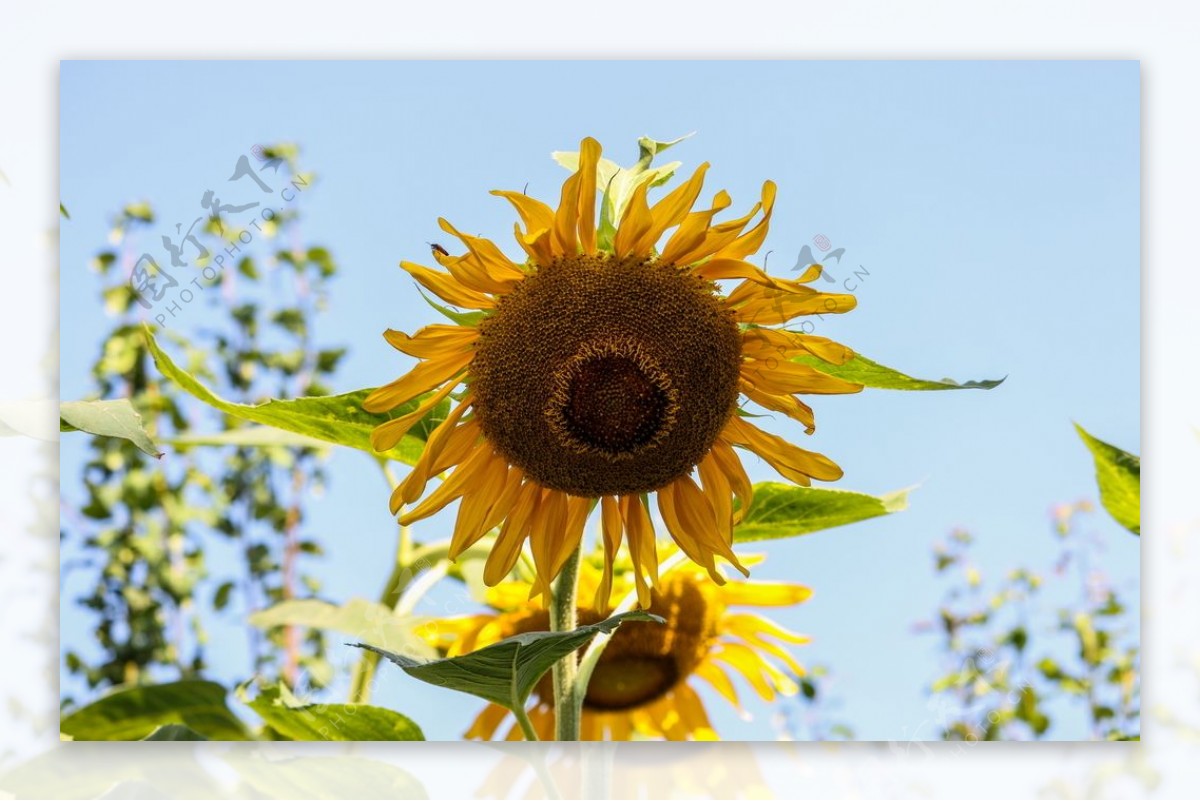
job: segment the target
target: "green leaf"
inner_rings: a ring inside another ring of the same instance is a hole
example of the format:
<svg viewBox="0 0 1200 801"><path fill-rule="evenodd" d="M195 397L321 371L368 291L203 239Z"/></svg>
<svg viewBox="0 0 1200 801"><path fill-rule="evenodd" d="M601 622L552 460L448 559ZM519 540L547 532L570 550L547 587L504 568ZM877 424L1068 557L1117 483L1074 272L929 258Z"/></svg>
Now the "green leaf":
<svg viewBox="0 0 1200 801"><path fill-rule="evenodd" d="M856 355L843 365L831 364L811 355L805 355L792 360L811 367L825 374L860 384L870 388L915 391L966 389L991 389L1001 384L1006 379L977 380L960 383L951 379L931 380L914 378L888 367L879 364L861 355Z"/></svg>
<svg viewBox="0 0 1200 801"><path fill-rule="evenodd" d="M189 727L178 724L166 724L157 728L141 740L145 741L205 741L209 739Z"/></svg>
<svg viewBox="0 0 1200 801"><path fill-rule="evenodd" d="M379 603L359 598L355 598L340 606L317 599L295 599L282 602L253 614L248 619L251 625L263 629L286 625L295 625L318 629L333 630L370 643L398 650L415 657L433 657L433 649L412 630L424 619L413 616L398 616L391 608Z"/></svg>
<svg viewBox="0 0 1200 801"><path fill-rule="evenodd" d="M326 449L330 448L330 442L321 439L265 425L248 425L220 432L205 434L188 434L163 440L166 443L182 449L190 447L207 446L263 447L271 446L294 447L308 447Z"/></svg>
<svg viewBox="0 0 1200 801"><path fill-rule="evenodd" d="M1075 428L1093 456L1102 504L1118 523L1136 535L1140 536L1140 458L1095 438L1076 423Z"/></svg>
<svg viewBox="0 0 1200 801"><path fill-rule="evenodd" d="M302 704L283 686L273 686L263 689L257 697L247 703L264 721L269 727L282 736L295 741L420 741L425 739L421 730L413 721L401 714L385 708L362 704Z"/></svg>
<svg viewBox="0 0 1200 801"><path fill-rule="evenodd" d="M735 542L742 542L793 537L889 514L906 509L909 490L902 490L878 497L851 491L802 487L782 483L766 482L754 485L754 496L749 510L744 519L735 526L733 535Z"/></svg>
<svg viewBox="0 0 1200 801"><path fill-rule="evenodd" d="M452 658L422 661L364 644L357 646L377 653L396 664L413 677L430 684L474 695L513 710L523 706L539 681L555 662L589 643L599 634L612 632L625 621L644 621L665 622L662 618L645 612L635 611L619 614L598 623L579 627L569 632L531 632L514 636L468 654Z"/></svg>
<svg viewBox="0 0 1200 801"><path fill-rule="evenodd" d="M234 417L317 439L362 450L377 456L412 464L420 457L426 439L433 429L448 414L449 402L441 403L416 425L396 447L382 454L375 454L370 444L370 433L381 423L414 410L424 398L417 398L386 414L372 414L362 409L362 402L374 389L366 389L339 395L301 398L293 400L269 400L256 405L239 404L221 398L205 387L193 376L175 364L159 346L148 326L143 326L147 345L160 371L182 389L207 404Z"/></svg>
<svg viewBox="0 0 1200 801"><path fill-rule="evenodd" d="M203 736L215 740L246 740L250 738L243 725L227 706L225 688L212 682L192 680L164 684L117 688L94 702L62 718L60 728L62 733L76 740L140 740L152 734L160 727L172 724L185 726Z"/></svg>
<svg viewBox="0 0 1200 801"><path fill-rule="evenodd" d="M118 437L130 441L139 449L156 458L162 455L143 427L142 418L127 399L116 400L68 401L60 404L60 431L66 432L79 430L100 436Z"/></svg>
<svg viewBox="0 0 1200 801"><path fill-rule="evenodd" d="M60 213L63 218L70 220L70 216L64 204L60 202Z"/></svg>

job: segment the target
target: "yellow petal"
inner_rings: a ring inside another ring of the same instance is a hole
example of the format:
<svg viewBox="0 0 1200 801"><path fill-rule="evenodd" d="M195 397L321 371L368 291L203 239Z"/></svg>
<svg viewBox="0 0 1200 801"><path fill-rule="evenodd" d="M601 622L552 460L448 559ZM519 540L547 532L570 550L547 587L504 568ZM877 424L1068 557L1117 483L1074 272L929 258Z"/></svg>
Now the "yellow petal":
<svg viewBox="0 0 1200 801"><path fill-rule="evenodd" d="M578 252L578 243L577 236L579 193L581 178L579 172L575 172L563 184L559 207L556 213L554 227L554 235L557 242L556 251L564 255L573 256Z"/></svg>
<svg viewBox="0 0 1200 801"><path fill-rule="evenodd" d="M581 176L579 195L578 230L580 247L584 254L592 255L596 254L596 224L597 166L601 153L601 146L595 139L588 137L581 142L579 172Z"/></svg>
<svg viewBox="0 0 1200 801"><path fill-rule="evenodd" d="M510 191L494 190L490 194L506 198L513 205L525 225L527 232L531 233L539 229L546 230L553 230L555 217L554 212L549 206L536 199L523 194Z"/></svg>
<svg viewBox="0 0 1200 801"><path fill-rule="evenodd" d="M651 600L651 588L658 585L658 559L653 525L646 507L640 496L629 495L620 497L619 503L627 536L630 556L632 562L639 607L649 607Z"/></svg>
<svg viewBox="0 0 1200 801"><path fill-rule="evenodd" d="M761 203L763 211L763 217L756 226L732 243L721 248L715 255L719 258L727 258L740 259L756 252L761 246L767 235L775 201L777 189L773 181L766 181L763 186Z"/></svg>
<svg viewBox="0 0 1200 801"><path fill-rule="evenodd" d="M460 427L458 423L473 401L473 397L468 390L467 396L452 409L449 416L430 434L422 453L409 475L392 493L390 505L392 513L396 514L402 505L411 503L421 496L429 479L441 470L435 470L436 463L442 460L449 444L456 439L469 439L466 447L460 449L463 456L452 464L458 464L474 445L479 433L478 425L472 420Z"/></svg>
<svg viewBox="0 0 1200 801"><path fill-rule="evenodd" d="M853 294L820 293L807 287L797 287L784 290L766 287L750 282L744 282L730 297L742 291L741 300L735 303L727 298L726 303L734 310L737 321L763 326L783 324L795 317L803 315L838 314L845 313L855 308L858 301Z"/></svg>
<svg viewBox="0 0 1200 801"><path fill-rule="evenodd" d="M621 219L614 241L614 254L620 258L632 255L645 255L649 252L637 250L639 244L651 229L652 217L647 201L647 194L651 180L644 180L635 189Z"/></svg>
<svg viewBox="0 0 1200 801"><path fill-rule="evenodd" d="M549 598L550 584L554 577L553 568L554 556L566 529L568 513L568 495L556 490L545 490L536 512L531 522L531 528L529 536L531 550L537 575L530 594L531 598L543 593Z"/></svg>
<svg viewBox="0 0 1200 801"><path fill-rule="evenodd" d="M789 583L744 581L746 582L730 582L720 589L721 601L728 606L736 605L766 607L791 606L804 602L812 596L812 590L805 586Z"/></svg>
<svg viewBox="0 0 1200 801"><path fill-rule="evenodd" d="M604 496L601 501L601 523L604 552L604 563L601 580L594 599L594 608L601 613L607 612L611 593L613 574L613 567L617 552L622 542L623 528L621 513L617 498L612 496Z"/></svg>
<svg viewBox="0 0 1200 801"><path fill-rule="evenodd" d="M534 265L544 266L552 262L555 256L553 242L552 229L537 229L528 234L521 234L518 225L514 224L514 230L517 241L525 251Z"/></svg>
<svg viewBox="0 0 1200 801"><path fill-rule="evenodd" d="M481 445L443 481L441 485L415 508L400 517L400 525L408 525L432 515L474 488L495 460L490 447L486 445Z"/></svg>
<svg viewBox="0 0 1200 801"><path fill-rule="evenodd" d="M496 294L506 294L512 291L513 287L525 278L525 274L505 256L495 244L486 238L475 237L461 233L445 219L439 217L439 224L441 228L459 238L469 250L468 256L438 259L460 282L480 292Z"/></svg>
<svg viewBox="0 0 1200 801"><path fill-rule="evenodd" d="M371 445L376 452L385 452L396 446L404 436L455 388L458 384L448 381L444 386L424 401L412 412L401 417L389 421L375 428L371 434Z"/></svg>
<svg viewBox="0 0 1200 801"><path fill-rule="evenodd" d="M672 538L692 561L704 567L712 579L719 584L725 583L725 579L716 568L714 556L719 554L745 575L749 573L718 531L715 515L711 502L686 474L657 492L660 512Z"/></svg>
<svg viewBox="0 0 1200 801"><path fill-rule="evenodd" d="M400 266L422 285L448 303L462 308L475 309L489 309L495 307L495 299L465 286L451 275L440 273L418 264L401 261Z"/></svg>
<svg viewBox="0 0 1200 801"><path fill-rule="evenodd" d="M723 662L731 667L747 681L763 700L770 702L776 698L775 682L768 681L770 667L753 649L738 643L723 643L713 654L711 658L717 661Z"/></svg>
<svg viewBox="0 0 1200 801"><path fill-rule="evenodd" d="M452 379L456 378L466 369L473 357L473 350L438 360L426 360L419 363L408 373L399 379L375 390L365 398L362 405L364 410L373 413L386 412Z"/></svg>
<svg viewBox="0 0 1200 801"><path fill-rule="evenodd" d="M731 488L733 495L739 503L739 508L734 514L734 524L738 523L750 508L753 497L753 489L752 484L739 457L731 446L719 438L710 451L712 457L722 469Z"/></svg>
<svg viewBox="0 0 1200 801"><path fill-rule="evenodd" d="M712 209L689 213L668 241L659 258L664 262L678 264L688 264L681 257L703 243L713 217L731 204L731 197L722 189L714 198Z"/></svg>
<svg viewBox="0 0 1200 801"><path fill-rule="evenodd" d="M519 492L526 477L523 471L518 467L510 466L506 483L503 489L491 507L483 525L483 531L487 532L499 525L511 513Z"/></svg>
<svg viewBox="0 0 1200 801"><path fill-rule="evenodd" d="M410 336L400 331L389 329L385 331L384 338L392 347L408 355L423 359L434 359L468 351L478 338L478 329L464 326L437 324L433 324L418 330L414 335Z"/></svg>
<svg viewBox="0 0 1200 801"><path fill-rule="evenodd" d="M720 696L724 698L739 712L743 711L734 685L729 676L719 664L712 660L706 660L693 671L696 676L706 681Z"/></svg>
<svg viewBox="0 0 1200 801"><path fill-rule="evenodd" d="M778 395L789 394L814 394L825 395L858 393L864 389L863 385L835 377L803 364L785 360L766 360L748 359L743 362L740 369L741 378L763 391Z"/></svg>
<svg viewBox="0 0 1200 801"><path fill-rule="evenodd" d="M815 430L815 417L811 408L790 394L772 394L761 390L754 384L743 379L739 384L741 392L756 403L766 409L783 413L803 424L807 434L812 434Z"/></svg>
<svg viewBox="0 0 1200 801"><path fill-rule="evenodd" d="M493 455L488 464L481 469L474 485L463 494L463 499L459 507L448 553L449 558L453 561L465 550L475 544L488 530L485 526L491 509L502 493L507 483L509 468L506 460L497 455Z"/></svg>
<svg viewBox="0 0 1200 801"><path fill-rule="evenodd" d="M800 485L809 486L811 478L826 481L833 481L842 477L842 470L825 456L799 448L777 436L765 432L735 416L729 421L721 436L729 443L750 449L762 458L784 477Z"/></svg>
<svg viewBox="0 0 1200 801"><path fill-rule="evenodd" d="M710 451L697 467L704 494L711 501L718 531L727 542L731 542L733 522L731 487L720 464Z"/></svg>
<svg viewBox="0 0 1200 801"><path fill-rule="evenodd" d="M656 203L651 209L652 224L636 247L637 252L649 252L668 229L681 224L691 210L702 189L704 178L710 164L706 162L700 165L689 180L675 189Z"/></svg>
<svg viewBox="0 0 1200 801"><path fill-rule="evenodd" d="M500 533L485 562L484 579L486 585L495 586L511 572L516 563L528 534L532 516L537 510L537 505L541 498L542 489L533 483L526 483L521 487L511 512L502 525Z"/></svg>

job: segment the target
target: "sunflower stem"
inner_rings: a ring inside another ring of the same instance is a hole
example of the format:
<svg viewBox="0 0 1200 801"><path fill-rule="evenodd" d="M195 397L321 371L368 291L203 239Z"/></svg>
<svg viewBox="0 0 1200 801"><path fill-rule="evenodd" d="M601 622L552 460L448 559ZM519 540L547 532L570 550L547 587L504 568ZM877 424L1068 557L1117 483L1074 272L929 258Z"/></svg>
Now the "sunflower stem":
<svg viewBox="0 0 1200 801"><path fill-rule="evenodd" d="M552 673L555 705L556 741L576 741L580 739L583 693L577 681L578 669L578 656L573 652L554 664ZM551 630L555 632L575 630L577 623L577 604L576 600L581 548L576 548L564 565L552 589L550 603L550 618Z"/></svg>

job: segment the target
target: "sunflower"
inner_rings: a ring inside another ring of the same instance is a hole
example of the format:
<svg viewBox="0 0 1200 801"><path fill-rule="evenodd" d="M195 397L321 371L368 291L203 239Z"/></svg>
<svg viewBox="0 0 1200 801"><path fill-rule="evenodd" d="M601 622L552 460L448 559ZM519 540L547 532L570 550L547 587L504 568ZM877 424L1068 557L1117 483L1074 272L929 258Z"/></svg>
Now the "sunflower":
<svg viewBox="0 0 1200 801"><path fill-rule="evenodd" d="M530 592L548 597L549 586L580 542L587 517L599 504L607 568L595 604L605 606L614 556L626 538L641 605L648 603L658 570L651 496L673 541L719 584L718 557L749 575L731 547L733 527L752 501L752 488L736 449L754 452L786 478L801 485L841 478L837 464L758 428L740 406L745 402L788 415L814 431L813 412L797 395L851 393L863 388L793 360L806 353L838 365L854 355L846 346L784 327L798 315L847 312L856 304L853 295L821 293L806 285L821 274L817 264L795 279L774 278L744 259L763 245L774 206L777 187L768 180L750 214L721 223L714 218L732 203L726 191L717 192L709 208L695 209L708 165L702 164L691 178L651 205L647 195L662 171L635 173L626 197L613 197L615 165L601 158L600 145L590 137L581 143L577 168L563 184L557 210L520 192L494 191L513 205L522 223L513 225L523 257L510 260L493 241L466 234L439 218L440 228L459 239L466 251L458 255L433 249L440 270L408 262L400 264L420 285L460 311L444 310L453 324L432 324L411 335L391 329L384 336L396 349L420 361L409 373L369 394L362 407L375 414L410 407L372 432L373 448L385 452L439 404L451 399L450 413L429 435L423 454L390 498L393 515L419 501L399 518L403 525L428 517L461 498L451 544L452 560L499 526L485 569L485 582L492 587L511 572L527 540L538 575ZM426 496L428 482L445 472L443 483ZM599 205L620 210L596 219ZM737 281L726 295L717 281Z"/></svg>
<svg viewBox="0 0 1200 801"><path fill-rule="evenodd" d="M648 611L663 618L666 623L626 621L616 631L601 654L587 688L581 722L582 740L628 740L634 738L664 738L670 740L718 740L696 688L706 684L742 713L734 678L741 676L765 702L797 691L793 676L803 676L804 669L782 643L801 644L809 641L764 617L735 607L781 607L799 604L811 597L811 589L797 584L732 580L718 586L695 564L683 562L665 573L658 587L652 590ZM506 581L489 591L487 601L493 612L428 622L418 632L447 657L460 656L511 636L548 629L548 611L527 601L529 585L520 581ZM553 739L555 718L552 688L548 674L537 687L529 717L540 739ZM510 713L503 707L489 703L466 733L468 739L493 739ZM602 554L581 564L580 589L597 589L605 574ZM580 623L597 622L613 610L578 609ZM622 594L631 590L628 570L618 572L615 587ZM504 735L509 740L523 737L515 721Z"/></svg>

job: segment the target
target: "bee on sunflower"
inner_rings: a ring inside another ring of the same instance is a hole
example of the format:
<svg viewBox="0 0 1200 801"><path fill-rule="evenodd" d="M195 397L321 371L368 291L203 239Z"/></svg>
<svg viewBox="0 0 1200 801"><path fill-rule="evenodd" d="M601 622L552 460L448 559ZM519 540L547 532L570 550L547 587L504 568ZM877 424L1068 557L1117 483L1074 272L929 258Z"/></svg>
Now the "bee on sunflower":
<svg viewBox="0 0 1200 801"><path fill-rule="evenodd" d="M732 203L726 191L717 192L708 208L696 209L708 164L653 204L647 198L658 172L647 172L597 225L597 207L610 208L615 164L601 158L600 144L589 137L581 142L577 169L564 181L557 209L518 192L494 191L513 205L521 222L513 227L523 257L511 260L492 241L462 233L442 218L439 226L462 242L464 254L432 253L442 271L408 262L400 264L420 285L463 313L451 312L454 324L432 324L411 335L390 329L384 336L396 349L420 361L409 373L369 394L363 409L384 414L429 393L414 409L375 428L371 443L378 452L390 449L437 405L451 398L451 412L429 436L421 458L390 498L393 511L407 525L460 501L450 549L452 560L499 526L483 575L492 587L511 573L527 541L537 573L530 593L550 597L550 584L580 545L586 520L598 504L605 559L594 605L607 606L616 554L626 541L639 603L646 607L658 582L659 558L651 515L652 498L672 541L717 584L724 583L717 558L748 574L732 547L732 528L752 503L752 487L737 452L749 450L797 485L839 479L843 473L832 460L757 428L740 407L746 401L814 427L813 411L797 395L853 393L863 388L792 360L806 354L843 365L854 353L836 342L785 328L798 315L848 312L856 305L853 295L820 292L806 285L821 275L816 264L797 279L773 278L747 260L765 241L776 197L775 183L764 182L760 201L743 217L718 223L715 218ZM426 496L430 479L446 473L441 484ZM727 294L718 281L737 281Z"/></svg>
<svg viewBox="0 0 1200 801"><path fill-rule="evenodd" d="M579 737L584 740L628 740L633 739L718 740L697 689L706 685L741 712L735 681L739 676L766 702L798 690L793 678L806 672L783 644L807 644L809 638L786 629L763 616L737 607L790 607L809 599L812 590L799 584L732 580L720 585L710 581L702 568L685 561L665 571L659 586L652 591L648 611L663 618L664 623L628 621L615 632L596 662L583 701ZM430 621L417 632L448 658L469 653L508 637L547 629L548 611L527 601L531 583L516 580L502 582L487 592L487 613ZM521 731L507 708L489 703L464 735L469 739L521 739ZM552 740L555 726L554 701L549 675L538 686L528 717L541 740ZM604 556L582 561L579 577L581 593L594 592L605 579ZM618 571L614 588L619 596L633 591L628 568ZM613 610L578 609L581 623L600 621ZM500 734L506 718L511 726Z"/></svg>

